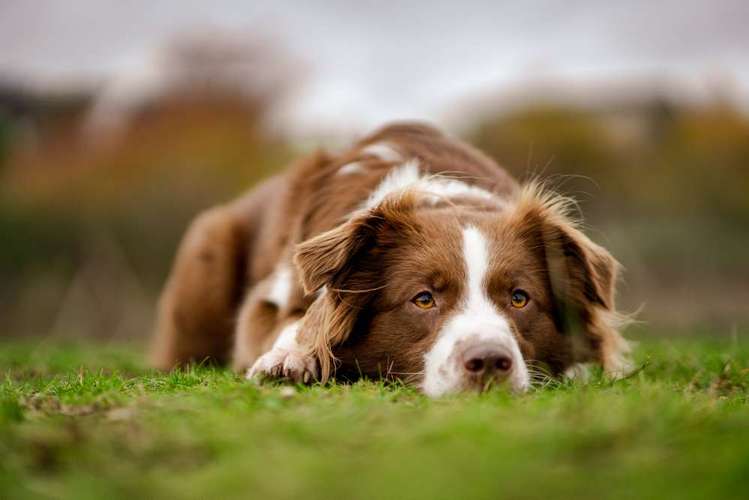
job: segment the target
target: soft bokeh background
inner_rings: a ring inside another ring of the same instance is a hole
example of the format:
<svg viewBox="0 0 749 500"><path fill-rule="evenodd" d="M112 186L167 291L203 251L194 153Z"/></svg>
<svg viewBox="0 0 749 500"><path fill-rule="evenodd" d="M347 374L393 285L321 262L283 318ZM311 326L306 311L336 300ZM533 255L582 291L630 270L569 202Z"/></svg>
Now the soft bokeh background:
<svg viewBox="0 0 749 500"><path fill-rule="evenodd" d="M233 197L284 166L289 159L323 145L334 150L391 119L425 119L480 146L518 177L541 176L578 199L591 236L612 251L626 267L619 303L626 312L640 309L641 331L654 335L735 335L749 328L749 5L744 1L593 2L589 1L467 2L419 1L388 3L367 1L277 2L216 1L212 3L81 0L75 2L6 0L0 3L0 315L3 319L0 335L49 338L146 339L150 333L156 297L185 224L201 209Z"/></svg>

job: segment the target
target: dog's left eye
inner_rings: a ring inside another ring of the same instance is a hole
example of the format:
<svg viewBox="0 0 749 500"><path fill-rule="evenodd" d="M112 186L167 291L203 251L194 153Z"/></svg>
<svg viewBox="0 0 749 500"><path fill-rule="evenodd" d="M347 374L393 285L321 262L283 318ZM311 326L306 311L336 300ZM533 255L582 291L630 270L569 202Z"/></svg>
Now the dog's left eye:
<svg viewBox="0 0 749 500"><path fill-rule="evenodd" d="M517 289L512 292L511 299L512 306L519 309L525 307L529 300L528 294L524 290Z"/></svg>
<svg viewBox="0 0 749 500"><path fill-rule="evenodd" d="M418 307L425 310L433 308L436 304L435 300L431 293L424 291L426 292L421 292L414 297L411 301L413 303Z"/></svg>

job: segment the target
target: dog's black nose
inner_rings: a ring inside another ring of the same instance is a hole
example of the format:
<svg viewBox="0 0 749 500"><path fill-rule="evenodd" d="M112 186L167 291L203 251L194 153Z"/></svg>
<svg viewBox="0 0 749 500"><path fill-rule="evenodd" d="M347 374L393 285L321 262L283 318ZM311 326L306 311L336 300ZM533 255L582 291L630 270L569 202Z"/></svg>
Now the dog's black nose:
<svg viewBox="0 0 749 500"><path fill-rule="evenodd" d="M470 346L463 352L463 365L466 371L471 375L483 377L496 374L501 375L509 373L512 367L512 358L510 352L503 347L495 344L483 343Z"/></svg>

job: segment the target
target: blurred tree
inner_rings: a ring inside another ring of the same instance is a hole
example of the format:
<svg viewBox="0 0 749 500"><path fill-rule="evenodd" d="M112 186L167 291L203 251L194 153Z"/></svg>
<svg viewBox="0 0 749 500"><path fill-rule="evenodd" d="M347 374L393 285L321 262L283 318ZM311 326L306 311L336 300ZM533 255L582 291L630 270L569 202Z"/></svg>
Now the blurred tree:
<svg viewBox="0 0 749 500"><path fill-rule="evenodd" d="M0 246L0 267L3 273L0 296L9 299L0 304L0 312L16 330L48 331L55 323L71 329L90 291L100 303L116 304L102 293L102 288L89 286L92 273L105 279L113 288L111 296L135 304L133 310L143 311L142 303L151 303L166 274L177 242L191 217L202 208L226 200L283 166L291 154L286 139L268 131L267 121L274 108L299 76L289 56L269 43L240 36L213 33L180 37L158 54L146 74L153 78L144 82L142 74L114 79L75 113L66 114L66 121L38 120L46 126L34 141L15 140L11 142L0 188L0 224L5 243ZM114 316L80 324L85 333L108 336L110 332L95 332L93 325L109 325L122 333L130 328L117 326L127 315L109 306L100 310ZM122 288L124 283L137 283L140 294L133 294ZM63 313L62 304L76 304L74 313ZM101 249L106 249L117 258L102 258ZM128 331L130 335L145 335L145 331ZM130 321L129 326L144 322Z"/></svg>
<svg viewBox="0 0 749 500"><path fill-rule="evenodd" d="M660 96L650 99L609 102L598 108L564 106L546 102L491 116L478 123L468 138L520 177L539 175L558 189L577 198L590 225L606 228L604 241L625 264L629 286L625 289L624 304L633 310L648 301L645 317L674 325L700 321L729 325L741 318L749 321L749 270L745 256L749 241L749 118L725 100L718 99L699 106L686 106Z"/></svg>

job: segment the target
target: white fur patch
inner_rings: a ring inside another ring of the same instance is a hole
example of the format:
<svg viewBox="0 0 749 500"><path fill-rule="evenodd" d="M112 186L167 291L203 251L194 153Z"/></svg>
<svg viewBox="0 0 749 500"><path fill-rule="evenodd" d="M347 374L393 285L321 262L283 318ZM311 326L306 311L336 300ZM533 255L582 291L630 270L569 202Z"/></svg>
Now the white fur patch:
<svg viewBox="0 0 749 500"><path fill-rule="evenodd" d="M389 172L377 187L370 195L363 208L372 208L377 206L389 196L395 196L411 190L420 193L425 200L432 204L452 198L461 196L492 200L498 204L502 201L494 194L481 188L467 184L459 180L449 179L433 175L421 175L418 160L412 159Z"/></svg>
<svg viewBox="0 0 749 500"><path fill-rule="evenodd" d="M483 189L456 180L446 179L431 177L433 178L422 178L419 183L415 188L429 195L428 200L433 204L452 198L461 196L495 200L499 199L493 194Z"/></svg>
<svg viewBox="0 0 749 500"><path fill-rule="evenodd" d="M348 163L339 168L335 175L348 175L361 173L365 172L365 168L363 166L360 162L355 161L355 162Z"/></svg>
<svg viewBox="0 0 749 500"><path fill-rule="evenodd" d="M529 387L529 375L517 342L512 334L507 320L497 309L485 293L486 279L490 256L487 241L476 227L468 227L463 230L463 253L466 275L465 292L461 306L457 313L447 321L439 333L436 343L425 356L425 376L422 388L427 395L435 397L462 390L466 382L466 375L459 361L460 357L456 350L461 344L473 342L493 342L508 350L512 358L513 366L509 379L512 389L517 392L524 392Z"/></svg>
<svg viewBox="0 0 749 500"><path fill-rule="evenodd" d="M417 160L412 160L390 171L368 198L365 203L365 208L372 208L377 206L389 195L403 191L411 186L415 185L419 180L419 166Z"/></svg>
<svg viewBox="0 0 749 500"><path fill-rule="evenodd" d="M308 354L297 341L297 337L300 326L302 320L297 320L283 328L270 351L260 356L246 374L247 379L265 376L289 378L301 382L307 383L317 378L318 373L315 359Z"/></svg>
<svg viewBox="0 0 749 500"><path fill-rule="evenodd" d="M283 329L274 343L272 349L299 350L300 348L296 338L300 325L300 321L295 321L287 326Z"/></svg>
<svg viewBox="0 0 749 500"><path fill-rule="evenodd" d="M387 143L375 143L369 145L362 149L361 154L368 156L373 156L383 161L395 163L402 161L402 157L400 153ZM363 173L367 170L366 169L361 161L355 161L346 164L339 168L335 175L347 175Z"/></svg>
<svg viewBox="0 0 749 500"><path fill-rule="evenodd" d="M564 375L568 378L585 383L587 383L590 378L590 368L588 364L582 363L576 363L565 370Z"/></svg>
<svg viewBox="0 0 749 500"><path fill-rule="evenodd" d="M279 264L275 271L271 288L267 297L267 300L282 309L288 304L292 286L292 279L293 279L291 267L284 263L283 264Z"/></svg>
<svg viewBox="0 0 749 500"><path fill-rule="evenodd" d="M402 156L397 150L387 143L373 143L362 149L362 154L374 156L386 162L399 162L403 160Z"/></svg>

